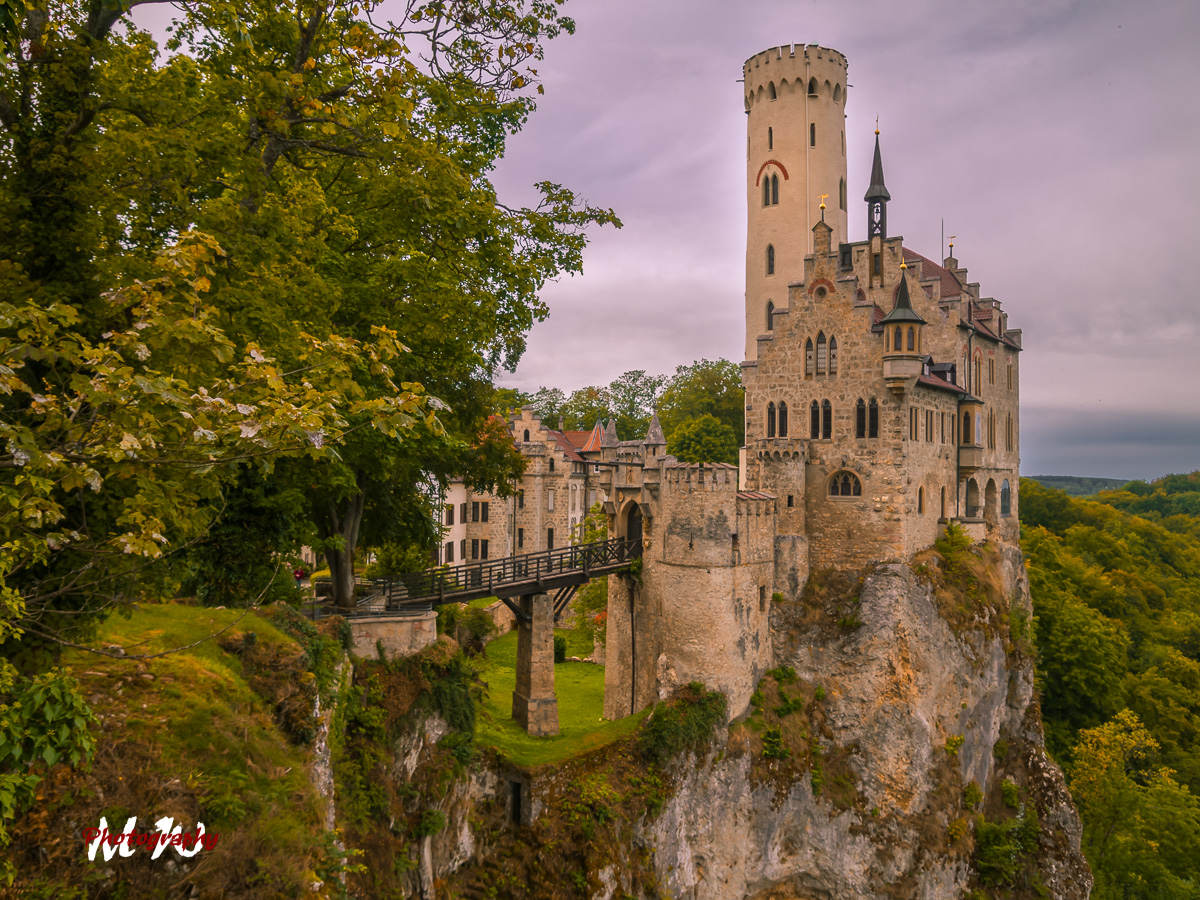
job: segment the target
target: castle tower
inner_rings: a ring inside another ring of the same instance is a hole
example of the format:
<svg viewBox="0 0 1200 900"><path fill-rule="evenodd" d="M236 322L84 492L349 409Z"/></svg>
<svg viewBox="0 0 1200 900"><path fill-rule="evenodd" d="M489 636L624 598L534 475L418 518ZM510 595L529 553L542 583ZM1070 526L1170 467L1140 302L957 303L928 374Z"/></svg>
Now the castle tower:
<svg viewBox="0 0 1200 900"><path fill-rule="evenodd" d="M846 159L844 125L844 109L847 96L847 65L842 53L818 46L784 45L756 54L744 63L744 99L748 125L747 176L748 229L747 238L745 361L757 360L757 337L772 330L774 311L788 309L788 283L802 281L805 255L812 253L812 229L821 219L821 194L827 195L825 215L835 244L847 242Z"/></svg>

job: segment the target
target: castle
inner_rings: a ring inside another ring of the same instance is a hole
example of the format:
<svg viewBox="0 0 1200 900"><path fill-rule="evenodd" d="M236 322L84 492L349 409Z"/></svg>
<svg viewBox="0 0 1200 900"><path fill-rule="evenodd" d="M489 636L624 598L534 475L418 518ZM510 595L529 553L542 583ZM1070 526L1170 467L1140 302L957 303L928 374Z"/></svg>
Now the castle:
<svg viewBox="0 0 1200 900"><path fill-rule="evenodd" d="M611 425L580 433L551 432L527 409L512 417L513 437L528 463L521 494L477 513L478 501L460 500L461 514L491 524L491 556L534 552L570 542L592 502L603 501L611 536L643 540L640 576L609 578L605 715L612 719L643 709L682 683L698 680L727 694L733 716L745 711L759 674L772 665L769 626L772 602L797 600L811 572L831 567L858 569L878 560L905 559L931 544L949 522L959 523L974 539L1013 543L1018 540L1019 374L1020 331L1011 329L999 302L984 297L952 254L939 264L903 245L888 229L888 202L878 130L865 206L866 240L849 242L844 113L848 95L846 58L827 47L794 45L774 48L752 56L743 66L747 138L746 345L742 367L746 396L746 443L739 466L679 463L669 454L656 418L643 441L619 442ZM479 538L463 537L459 548L478 558Z"/></svg>

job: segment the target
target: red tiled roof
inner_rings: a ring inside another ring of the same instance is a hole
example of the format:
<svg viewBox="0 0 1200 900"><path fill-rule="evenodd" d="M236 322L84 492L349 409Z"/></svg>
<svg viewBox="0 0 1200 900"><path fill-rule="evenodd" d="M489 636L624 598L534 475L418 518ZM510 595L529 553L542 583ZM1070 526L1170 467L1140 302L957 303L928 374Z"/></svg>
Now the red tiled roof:
<svg viewBox="0 0 1200 900"><path fill-rule="evenodd" d="M962 291L962 286L955 275L951 271L908 248L904 246L902 250L906 264L910 266L918 262L920 266L918 277L922 279L939 278L941 283L941 297L959 296Z"/></svg>
<svg viewBox="0 0 1200 900"><path fill-rule="evenodd" d="M967 393L965 389L950 382L946 381L934 376L927 376L922 374L918 376L918 383L932 388L950 391L951 392L965 395Z"/></svg>
<svg viewBox="0 0 1200 900"><path fill-rule="evenodd" d="M563 432L553 431L548 432L553 436L559 448L568 459L582 462L586 461L577 451Z"/></svg>
<svg viewBox="0 0 1200 900"><path fill-rule="evenodd" d="M758 500L774 500L778 498L774 495L766 492L758 491L741 491L737 492L737 499Z"/></svg>
<svg viewBox="0 0 1200 900"><path fill-rule="evenodd" d="M873 304L873 310L872 327L879 325L883 318L885 318L887 314L878 304Z"/></svg>
<svg viewBox="0 0 1200 900"><path fill-rule="evenodd" d="M584 431L564 431L560 433L569 441L574 448L578 449L583 447L592 433L592 430Z"/></svg>

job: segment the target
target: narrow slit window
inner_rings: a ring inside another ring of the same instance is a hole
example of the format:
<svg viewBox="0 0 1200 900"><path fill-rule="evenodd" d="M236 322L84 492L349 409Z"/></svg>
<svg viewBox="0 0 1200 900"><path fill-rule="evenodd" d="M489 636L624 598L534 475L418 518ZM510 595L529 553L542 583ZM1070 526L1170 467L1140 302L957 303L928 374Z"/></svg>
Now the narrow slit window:
<svg viewBox="0 0 1200 900"><path fill-rule="evenodd" d="M786 402L781 401L778 410L778 433L781 438L788 436L788 411Z"/></svg>
<svg viewBox="0 0 1200 900"><path fill-rule="evenodd" d="M822 401L822 439L829 440L832 436L832 409L829 399Z"/></svg>
<svg viewBox="0 0 1200 900"><path fill-rule="evenodd" d="M773 130L770 126L768 129L768 148L769 150L773 149Z"/></svg>
<svg viewBox="0 0 1200 900"><path fill-rule="evenodd" d="M816 127L815 123L810 123L810 147L816 147Z"/></svg>
<svg viewBox="0 0 1200 900"><path fill-rule="evenodd" d="M827 370L828 354L827 341L822 331L817 336L816 353L816 374L825 375Z"/></svg>
<svg viewBox="0 0 1200 900"><path fill-rule="evenodd" d="M776 409L774 403L772 402L768 404L766 415L766 438L774 438L776 430Z"/></svg>
<svg viewBox="0 0 1200 900"><path fill-rule="evenodd" d="M855 436L858 440L866 437L867 416L867 408L862 398L859 398L856 404Z"/></svg>
<svg viewBox="0 0 1200 900"><path fill-rule="evenodd" d="M768 301L766 312L766 330L769 332L773 331L774 308L773 301Z"/></svg>
<svg viewBox="0 0 1200 900"><path fill-rule="evenodd" d="M836 375L838 370L838 349L837 342L835 337L831 337L829 343L829 375Z"/></svg>
<svg viewBox="0 0 1200 900"><path fill-rule="evenodd" d="M820 408L817 401L813 400L810 407L810 435L811 439L818 439L820 435Z"/></svg>
<svg viewBox="0 0 1200 900"><path fill-rule="evenodd" d="M813 376L815 369L815 359L813 343L811 338L806 340L805 349L805 373L807 377Z"/></svg>
<svg viewBox="0 0 1200 900"><path fill-rule="evenodd" d="M773 174L771 177L771 202L773 206L779 203L779 186L778 175Z"/></svg>
<svg viewBox="0 0 1200 900"><path fill-rule="evenodd" d="M773 245L768 245L766 252L766 274L769 276L775 274L775 250Z"/></svg>

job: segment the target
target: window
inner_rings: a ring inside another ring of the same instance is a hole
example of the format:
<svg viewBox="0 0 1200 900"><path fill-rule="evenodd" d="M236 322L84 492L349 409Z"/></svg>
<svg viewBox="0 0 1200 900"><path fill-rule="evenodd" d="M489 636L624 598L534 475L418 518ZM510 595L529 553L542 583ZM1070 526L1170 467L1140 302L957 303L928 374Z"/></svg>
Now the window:
<svg viewBox="0 0 1200 900"><path fill-rule="evenodd" d="M766 274L769 276L775 274L775 251L773 245L768 245L766 253Z"/></svg>
<svg viewBox="0 0 1200 900"><path fill-rule="evenodd" d="M820 434L820 409L817 401L813 400L810 407L810 435L811 439L818 439Z"/></svg>
<svg viewBox="0 0 1200 900"><path fill-rule="evenodd" d="M823 332L819 332L817 339L816 350L816 373L823 375L827 372L827 343Z"/></svg>
<svg viewBox="0 0 1200 900"><path fill-rule="evenodd" d="M555 507L555 493L553 489L547 491L547 511L553 511Z"/></svg>
<svg viewBox="0 0 1200 900"><path fill-rule="evenodd" d="M944 486L940 490L940 516L942 519L946 519L946 490Z"/></svg>
<svg viewBox="0 0 1200 900"><path fill-rule="evenodd" d="M1014 433L1012 417L1010 413L1007 417L1006 426L1006 450L1011 451L1014 449Z"/></svg>
<svg viewBox="0 0 1200 900"><path fill-rule="evenodd" d="M528 429L525 429L523 433L523 441L527 443L530 441L530 433Z"/></svg>
<svg viewBox="0 0 1200 900"><path fill-rule="evenodd" d="M766 313L766 328L768 332L773 331L773 326L774 308L773 301L768 301Z"/></svg>
<svg viewBox="0 0 1200 900"><path fill-rule="evenodd" d="M774 403L770 402L767 407L766 420L766 438L775 438L776 422L776 411Z"/></svg>
<svg viewBox="0 0 1200 900"><path fill-rule="evenodd" d="M988 449L996 449L995 420L994 412L989 412L988 417L987 433L988 435Z"/></svg>
<svg viewBox="0 0 1200 900"><path fill-rule="evenodd" d="M480 558L485 560L488 559L488 540L485 539L480 541Z"/></svg>
<svg viewBox="0 0 1200 900"><path fill-rule="evenodd" d="M524 509L525 501L525 493L523 490L519 490L517 496L517 501L518 509Z"/></svg>
<svg viewBox="0 0 1200 900"><path fill-rule="evenodd" d="M444 563L454 563L454 542L446 542L444 549Z"/></svg>
<svg viewBox="0 0 1200 900"><path fill-rule="evenodd" d="M806 377L811 377L814 373L814 360L815 360L813 343L811 338L806 340L805 349L805 373Z"/></svg>
<svg viewBox="0 0 1200 900"><path fill-rule="evenodd" d="M919 488L918 497L918 514L923 514L925 511L925 494L923 486Z"/></svg>
<svg viewBox="0 0 1200 900"><path fill-rule="evenodd" d="M786 402L781 402L778 411L778 431L779 437L787 437L788 433L788 412Z"/></svg>
<svg viewBox="0 0 1200 900"><path fill-rule="evenodd" d="M547 550L554 550L554 528L547 528Z"/></svg>
<svg viewBox="0 0 1200 900"><path fill-rule="evenodd" d="M839 185L839 208L844 211L847 210L847 198L846 183L844 178L841 178Z"/></svg>
<svg viewBox="0 0 1200 900"><path fill-rule="evenodd" d="M471 512L472 516L472 522L476 523L480 522L480 503L476 501L477 502L472 502Z"/></svg>
<svg viewBox="0 0 1200 900"><path fill-rule="evenodd" d="M452 526L455 524L455 508L453 504L447 504L445 507L445 525Z"/></svg>
<svg viewBox="0 0 1200 900"><path fill-rule="evenodd" d="M1013 367L1010 361L1007 366L1007 387L1009 391L1013 390L1014 383L1013 374Z"/></svg>
<svg viewBox="0 0 1200 900"><path fill-rule="evenodd" d="M829 343L829 375L836 375L838 370L838 350L836 338L831 337Z"/></svg>
<svg viewBox="0 0 1200 900"><path fill-rule="evenodd" d="M829 495L835 497L844 497L861 496L862 492L861 483L853 473L843 472L834 475L830 482Z"/></svg>
<svg viewBox="0 0 1200 900"><path fill-rule="evenodd" d="M1002 483L1001 489L1000 508L1001 515L1006 517L1011 515L1011 491L1009 482L1006 478Z"/></svg>
<svg viewBox="0 0 1200 900"><path fill-rule="evenodd" d="M879 408L876 399L872 398L869 403L868 412L868 437L873 439L879 437Z"/></svg>
<svg viewBox="0 0 1200 900"><path fill-rule="evenodd" d="M479 560L479 539L471 539L471 560Z"/></svg>
<svg viewBox="0 0 1200 900"><path fill-rule="evenodd" d="M902 352L903 348L903 332L901 326L896 326L894 331L893 350L895 352Z"/></svg>
<svg viewBox="0 0 1200 900"><path fill-rule="evenodd" d="M822 439L829 440L832 436L832 409L829 399L822 401Z"/></svg>
<svg viewBox="0 0 1200 900"><path fill-rule="evenodd" d="M549 460L549 473L553 474L555 471L555 461L552 457Z"/></svg>
<svg viewBox="0 0 1200 900"><path fill-rule="evenodd" d="M974 380L972 385L972 389L974 392L978 392L982 385L981 368L982 360L981 356L977 355L974 361Z"/></svg>
<svg viewBox="0 0 1200 900"><path fill-rule="evenodd" d="M873 255L873 275L881 275L881 254L877 253Z"/></svg>
<svg viewBox="0 0 1200 900"><path fill-rule="evenodd" d="M773 129L769 127L768 130L768 148L769 150L773 149Z"/></svg>
<svg viewBox="0 0 1200 900"><path fill-rule="evenodd" d="M946 443L945 426L945 414L943 411L939 416L939 441L942 445Z"/></svg>
<svg viewBox="0 0 1200 900"><path fill-rule="evenodd" d="M963 445L970 445L971 425L971 416L970 412L963 412L961 433Z"/></svg>
<svg viewBox="0 0 1200 900"><path fill-rule="evenodd" d="M763 206L765 207L770 205L770 178L763 178Z"/></svg>
<svg viewBox="0 0 1200 900"><path fill-rule="evenodd" d="M909 440L917 440L917 410L910 406L909 429Z"/></svg>
<svg viewBox="0 0 1200 900"><path fill-rule="evenodd" d="M808 94L811 96L816 96L818 93L818 83L815 77L810 79L808 87Z"/></svg>
<svg viewBox="0 0 1200 900"><path fill-rule="evenodd" d="M995 362L994 358L989 358L989 384L995 385Z"/></svg>
<svg viewBox="0 0 1200 900"><path fill-rule="evenodd" d="M841 98L842 90L840 84L834 85L833 94L833 98L834 102L840 102Z"/></svg>
<svg viewBox="0 0 1200 900"><path fill-rule="evenodd" d="M909 326L907 333L907 350L910 352L915 352L916 348L915 333L915 327Z"/></svg>
<svg viewBox="0 0 1200 900"><path fill-rule="evenodd" d="M862 439L866 437L866 431L867 409L863 399L859 398L856 404L855 435L856 439Z"/></svg>
<svg viewBox="0 0 1200 900"><path fill-rule="evenodd" d="M815 123L810 123L810 147L816 147L816 128Z"/></svg>
<svg viewBox="0 0 1200 900"><path fill-rule="evenodd" d="M934 410L927 410L926 413L925 432L926 442L932 443L934 440Z"/></svg>
<svg viewBox="0 0 1200 900"><path fill-rule="evenodd" d="M789 494L787 497L787 508L794 508L794 496Z"/></svg>
<svg viewBox="0 0 1200 900"><path fill-rule="evenodd" d="M773 101L777 99L777 95L776 88L773 82L770 82L768 86L768 93L769 99Z"/></svg>
<svg viewBox="0 0 1200 900"><path fill-rule="evenodd" d="M481 507L481 521L485 523L489 521L489 502L482 502Z"/></svg>
<svg viewBox="0 0 1200 900"><path fill-rule="evenodd" d="M776 206L779 202L779 186L778 175L774 174L771 177L771 204Z"/></svg>
<svg viewBox="0 0 1200 900"><path fill-rule="evenodd" d="M459 521L465 525L468 521L468 504L464 502L460 504L460 517Z"/></svg>
<svg viewBox="0 0 1200 900"><path fill-rule="evenodd" d="M524 528L517 528L517 545L518 549L522 549L524 545Z"/></svg>
<svg viewBox="0 0 1200 900"><path fill-rule="evenodd" d="M766 602L766 589L764 585L759 585L758 589L759 599L759 606L760 612L765 612Z"/></svg>

